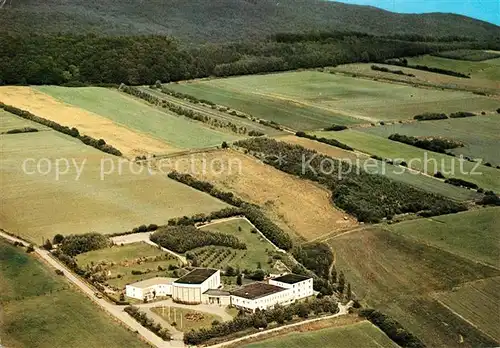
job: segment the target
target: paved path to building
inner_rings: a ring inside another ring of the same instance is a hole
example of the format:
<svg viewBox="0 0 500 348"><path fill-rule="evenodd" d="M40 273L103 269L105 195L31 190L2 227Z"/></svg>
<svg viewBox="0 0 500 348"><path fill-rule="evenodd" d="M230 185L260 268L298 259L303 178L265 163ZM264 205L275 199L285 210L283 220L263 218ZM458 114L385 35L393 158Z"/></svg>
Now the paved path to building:
<svg viewBox="0 0 500 348"><path fill-rule="evenodd" d="M175 252L162 247L155 243L150 240L150 235L154 232L144 232L142 233L137 233L119 236L113 237L110 239L116 244L127 244L143 242L159 248L164 251L178 258L183 264L187 264L187 258Z"/></svg>

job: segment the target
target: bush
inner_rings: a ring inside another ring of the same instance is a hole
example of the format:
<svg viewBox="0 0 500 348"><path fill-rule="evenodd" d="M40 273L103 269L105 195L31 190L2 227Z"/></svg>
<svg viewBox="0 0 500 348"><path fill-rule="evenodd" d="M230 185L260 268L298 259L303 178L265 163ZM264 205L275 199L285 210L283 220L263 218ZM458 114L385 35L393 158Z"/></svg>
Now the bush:
<svg viewBox="0 0 500 348"><path fill-rule="evenodd" d="M329 127L324 128L325 131L341 131L347 129L348 129L348 127L343 125L337 125L335 124Z"/></svg>
<svg viewBox="0 0 500 348"><path fill-rule="evenodd" d="M362 317L367 319L382 330L385 334L401 347L417 348L421 348L425 347L424 343L415 336L409 332L404 329L398 322L390 318L386 315L373 309L362 309L359 314Z"/></svg>
<svg viewBox="0 0 500 348"><path fill-rule="evenodd" d="M16 134L23 133L38 132L38 129L30 127L24 127L26 128L17 129L13 129L5 132L5 134Z"/></svg>
<svg viewBox="0 0 500 348"><path fill-rule="evenodd" d="M27 247L26 251L27 253L31 253L35 251L34 246L35 245L31 244Z"/></svg>
<svg viewBox="0 0 500 348"><path fill-rule="evenodd" d="M480 205L485 205L500 206L500 197L492 191L486 191L484 194L483 198L477 202L476 203Z"/></svg>
<svg viewBox="0 0 500 348"><path fill-rule="evenodd" d="M265 134L259 131L251 130L253 131L248 132L248 135L251 136L256 136L254 137L262 136Z"/></svg>
<svg viewBox="0 0 500 348"><path fill-rule="evenodd" d="M437 171L434 175L434 177L441 179L445 179L445 176L439 171Z"/></svg>
<svg viewBox="0 0 500 348"><path fill-rule="evenodd" d="M458 112L452 113L448 116L451 118L463 118L476 116L477 115L471 112L466 112L460 111L462 112Z"/></svg>
<svg viewBox="0 0 500 348"><path fill-rule="evenodd" d="M149 319L145 313L140 312L138 307L132 306L128 306L123 310L127 313L143 326L150 330L164 340L167 341L171 340L171 334L159 324L155 324L151 319Z"/></svg>
<svg viewBox="0 0 500 348"><path fill-rule="evenodd" d="M60 250L65 254L69 256L75 256L79 254L94 250L102 249L110 246L110 241L106 236L96 233L86 233L88 234L76 235L70 235L64 238L60 246Z"/></svg>
<svg viewBox="0 0 500 348"><path fill-rule="evenodd" d="M60 234L56 234L53 239L53 244L59 244L64 240L64 236Z"/></svg>
<svg viewBox="0 0 500 348"><path fill-rule="evenodd" d="M456 178L448 178L450 179L446 179L445 182L446 183L456 186L468 188L472 189L476 189L480 188L475 184L462 179Z"/></svg>
<svg viewBox="0 0 500 348"><path fill-rule="evenodd" d="M413 118L416 120L421 121L430 120L434 120L447 119L448 117L446 114L442 113L422 113L424 114L415 115Z"/></svg>
<svg viewBox="0 0 500 348"><path fill-rule="evenodd" d="M389 136L388 138L391 140L407 144L413 146L432 151L440 153L446 153L446 150L464 146L459 142L447 139L440 138L436 138L422 139L415 137L411 136L401 135L396 133Z"/></svg>
<svg viewBox="0 0 500 348"><path fill-rule="evenodd" d="M236 249L246 249L246 245L234 236L217 232L201 231L193 226L168 226L160 229L153 233L150 237L152 241L167 249L172 250L176 252L181 253L200 247L210 245L230 247Z"/></svg>

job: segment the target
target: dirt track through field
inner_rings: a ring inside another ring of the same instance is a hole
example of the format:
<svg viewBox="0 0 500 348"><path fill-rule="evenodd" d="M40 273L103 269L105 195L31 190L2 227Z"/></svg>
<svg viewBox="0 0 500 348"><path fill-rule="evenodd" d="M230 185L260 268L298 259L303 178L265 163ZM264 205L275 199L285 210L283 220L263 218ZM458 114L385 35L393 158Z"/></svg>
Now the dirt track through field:
<svg viewBox="0 0 500 348"><path fill-rule="evenodd" d="M232 150L221 150L213 152L192 155L170 159L169 167L178 171L188 173L198 178L215 184L222 189L230 191L245 200L264 207L274 221L287 231L309 240L331 233L337 230L341 231L357 225L356 219L334 208L330 198L332 194L327 190L312 182L298 178L282 172L251 157ZM207 170L202 170L204 165Z"/></svg>
<svg viewBox="0 0 500 348"><path fill-rule="evenodd" d="M75 127L79 130L81 134L88 135L97 139L101 138L111 145L117 148L123 153L125 157L133 158L136 156L150 154L163 154L175 152L179 150L164 142L147 135L115 123L104 117L64 103L57 100L52 97L28 87L5 86L0 88L0 101L4 103L30 112L36 115L56 122L62 125L70 127Z"/></svg>

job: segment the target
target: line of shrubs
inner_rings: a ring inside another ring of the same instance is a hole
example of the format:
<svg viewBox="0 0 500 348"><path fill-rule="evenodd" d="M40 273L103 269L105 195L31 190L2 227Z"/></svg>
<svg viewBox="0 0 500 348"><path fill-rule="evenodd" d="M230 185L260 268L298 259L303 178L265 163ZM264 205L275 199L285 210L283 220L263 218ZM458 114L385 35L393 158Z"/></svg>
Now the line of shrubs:
<svg viewBox="0 0 500 348"><path fill-rule="evenodd" d="M333 146L341 148L346 150L353 151L354 149L346 144L342 143L335 139L330 139L322 137L318 137L315 135L310 135L302 131L296 132L296 136L305 138L327 144Z"/></svg>
<svg viewBox="0 0 500 348"><path fill-rule="evenodd" d="M231 192L227 192L216 189L212 184L207 182L198 180L188 174L182 174L174 171L168 174L169 178L180 182L199 190L207 193L227 203L241 208L241 213L265 235L270 241L281 249L288 250L292 248L292 242L289 236L280 228L265 216L260 209L256 206L246 202L237 197ZM254 138L258 140L262 138Z"/></svg>
<svg viewBox="0 0 500 348"><path fill-rule="evenodd" d="M139 308L134 306L128 306L124 308L124 311L134 318L138 322L145 327L154 333L165 341L171 341L171 336L170 332L166 329L162 328L161 324L156 323L151 319L147 317L145 313L139 311Z"/></svg>
<svg viewBox="0 0 500 348"><path fill-rule="evenodd" d="M386 64L394 65L399 66L425 71L442 74L447 75L464 78L470 78L470 76L456 71L439 68L426 66L424 65L409 65L407 59L403 58L401 59L398 58L394 59L390 59L385 61Z"/></svg>
<svg viewBox="0 0 500 348"><path fill-rule="evenodd" d="M446 150L452 149L463 146L463 143L458 142L447 139L441 138L420 139L416 137L403 135L397 133L395 134L391 134L388 139L420 148L427 150L446 154Z"/></svg>
<svg viewBox="0 0 500 348"><path fill-rule="evenodd" d="M409 75L401 70L392 70L385 67L375 66L377 65L372 65L371 68L371 70L384 72L401 75L412 77L415 77L415 75L410 73Z"/></svg>
<svg viewBox="0 0 500 348"><path fill-rule="evenodd" d="M193 330L184 334L184 343L188 345L200 345L214 339L231 335L242 331L254 329L263 329L267 328L269 324L275 322L280 325L291 321L296 317L306 319L313 315L330 314L334 314L338 312L338 305L336 300L331 297L324 297L315 299L305 302L297 302L285 307L277 305L273 309L265 310L261 310L257 309L255 313L250 314L240 313L237 317L232 320L227 322L217 323L209 328L204 328L197 330Z"/></svg>
<svg viewBox="0 0 500 348"><path fill-rule="evenodd" d="M438 120L452 118L460 118L473 117L477 115L475 113L463 111L462 111L452 113L448 116L444 113L425 113L413 116L414 119L419 121L434 120Z"/></svg>
<svg viewBox="0 0 500 348"><path fill-rule="evenodd" d="M216 106L216 104L208 100L204 99L200 99L194 96L187 94L186 94L172 90L161 85L161 82L160 85L158 80L157 83L153 86L149 86L152 87L156 88L159 90L163 93L180 99L185 99L195 104L202 103L202 104L206 104L210 106Z"/></svg>
<svg viewBox="0 0 500 348"><path fill-rule="evenodd" d="M426 345L417 337L402 327L401 324L382 313L376 310L372 309L362 309L359 313L360 316L367 319L372 323L379 328L392 340L400 346L406 348L422 348Z"/></svg>
<svg viewBox="0 0 500 348"><path fill-rule="evenodd" d="M339 125L333 124L334 125L324 128L325 131L341 131L347 129L348 129L348 127L343 125Z"/></svg>
<svg viewBox="0 0 500 348"><path fill-rule="evenodd" d="M174 218L168 220L168 226L187 225L194 225L200 223L209 222L216 219L220 219L238 216L243 216L243 209L235 207L228 207L230 208L225 208L218 211L213 212L207 215L202 213L194 215L190 217L186 216Z"/></svg>
<svg viewBox="0 0 500 348"><path fill-rule="evenodd" d="M80 135L78 129L60 125L60 124L55 122L35 115L29 112L0 102L0 109L4 109L6 111L26 119L30 120L48 127L60 132L71 136L77 138L85 144L91 146L100 150L107 153L117 156L122 156L122 153L117 149L112 146L107 144L103 139L96 139L86 135Z"/></svg>
<svg viewBox="0 0 500 348"><path fill-rule="evenodd" d="M24 128L8 130L9 131L4 132L4 134L14 134L25 133L38 132L38 129L30 127L24 127Z"/></svg>
<svg viewBox="0 0 500 348"><path fill-rule="evenodd" d="M191 225L181 225L177 226L169 226L163 227L155 232L150 237L151 241L165 248L179 253L183 253L196 248L210 245L219 246L231 247L231 248L244 250L247 248L245 243L241 242L238 238L232 235L216 232L206 231L202 231Z"/></svg>
<svg viewBox="0 0 500 348"><path fill-rule="evenodd" d="M282 131L283 129L283 127L279 124L277 122L270 120L272 121L261 119L259 121L260 125L261 124L265 126L266 126Z"/></svg>
<svg viewBox="0 0 500 348"><path fill-rule="evenodd" d="M246 134L247 130L246 127L240 127L232 122L219 120L220 119L213 118L203 114L175 104L155 96L150 93L143 91L138 88L121 84L119 90L144 100L151 104L165 108L179 115L220 128L226 128L237 134Z"/></svg>

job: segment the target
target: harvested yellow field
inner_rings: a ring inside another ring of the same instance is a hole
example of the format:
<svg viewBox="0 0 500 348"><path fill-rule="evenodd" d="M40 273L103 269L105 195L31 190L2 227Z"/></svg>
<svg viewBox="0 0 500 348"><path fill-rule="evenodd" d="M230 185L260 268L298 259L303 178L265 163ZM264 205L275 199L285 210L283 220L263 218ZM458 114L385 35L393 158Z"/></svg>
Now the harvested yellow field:
<svg viewBox="0 0 500 348"><path fill-rule="evenodd" d="M289 175L259 161L254 158L233 150L220 150L212 152L196 154L170 159L168 165L171 169L190 174L201 180L209 181L222 189L233 192L242 199L264 207L272 219L286 231L306 240L311 240L321 236L357 225L356 220L333 206L330 192L324 188L312 182Z"/></svg>
<svg viewBox="0 0 500 348"><path fill-rule="evenodd" d="M45 94L28 87L10 86L0 87L0 101L4 103L30 112L36 115L56 122L62 125L70 127L76 127L81 133L98 139L102 138L109 144L117 148L123 153L125 157L134 158L136 156L150 154L162 154L175 152L177 149L169 144L137 131L127 128L99 115L61 102Z"/></svg>

